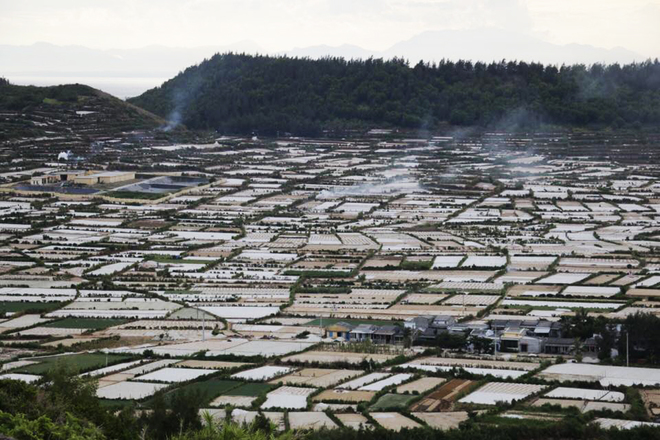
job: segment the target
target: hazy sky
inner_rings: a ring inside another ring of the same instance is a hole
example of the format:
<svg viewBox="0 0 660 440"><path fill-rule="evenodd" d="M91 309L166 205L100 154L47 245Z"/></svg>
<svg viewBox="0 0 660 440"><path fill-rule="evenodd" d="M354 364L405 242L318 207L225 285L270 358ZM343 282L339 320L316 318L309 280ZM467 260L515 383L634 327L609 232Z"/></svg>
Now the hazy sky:
<svg viewBox="0 0 660 440"><path fill-rule="evenodd" d="M74 44L97 48L133 48L156 44L187 47L230 44L242 40L252 40L268 51L282 51L294 48L325 44L335 46L348 43L374 50L383 50L395 43L427 30L495 27L519 31L558 44L577 43L609 48L621 46L649 57L660 57L660 0L231 0L0 0L0 44L28 44L43 42L63 45Z"/></svg>

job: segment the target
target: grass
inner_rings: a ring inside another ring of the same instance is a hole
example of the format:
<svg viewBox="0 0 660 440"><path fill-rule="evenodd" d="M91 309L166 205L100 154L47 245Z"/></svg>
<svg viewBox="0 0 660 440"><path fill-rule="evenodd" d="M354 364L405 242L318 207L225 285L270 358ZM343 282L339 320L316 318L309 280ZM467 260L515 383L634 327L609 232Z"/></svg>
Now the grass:
<svg viewBox="0 0 660 440"><path fill-rule="evenodd" d="M49 357L39 359L40 363L20 368L17 372L31 374L43 375L59 363L65 364L75 371L80 372L90 371L94 369L105 367L107 358L107 366L131 359L131 357L126 355L95 353L83 353L73 355Z"/></svg>
<svg viewBox="0 0 660 440"><path fill-rule="evenodd" d="M7 313L27 312L42 313L60 308L65 303L61 302L2 302L0 305L0 315Z"/></svg>
<svg viewBox="0 0 660 440"><path fill-rule="evenodd" d="M219 396L225 394L239 386L240 386L241 382L219 379L211 379L205 381L193 382L178 388L169 392L165 395L166 399L172 398L175 394L185 392L199 393L202 401L202 405L206 405ZM150 402L146 404L149 405Z"/></svg>
<svg viewBox="0 0 660 440"><path fill-rule="evenodd" d="M58 328L85 329L93 329L100 330L125 323L129 321L125 319L115 319L93 318L65 318L65 319L47 323L42 325L43 327Z"/></svg>
<svg viewBox="0 0 660 440"><path fill-rule="evenodd" d="M56 105L60 105L63 104L62 102L56 99L52 98L44 98L43 101L44 104Z"/></svg>
<svg viewBox="0 0 660 440"><path fill-rule="evenodd" d="M378 399L369 409L376 411L396 408L400 408L407 407L409 403L413 400L419 396L411 395L389 394L385 394Z"/></svg>
<svg viewBox="0 0 660 440"><path fill-rule="evenodd" d="M401 322L396 321L378 320L360 320L352 319L330 318L322 318L324 328L338 323L340 322L344 322L355 325L366 324L381 326L388 325L401 325ZM312 326L321 326L321 319L315 319L305 323L305 325Z"/></svg>
<svg viewBox="0 0 660 440"><path fill-rule="evenodd" d="M261 395L266 392L270 391L273 387L273 385L262 383L246 383L228 392L223 393L229 396L244 396L257 397Z"/></svg>

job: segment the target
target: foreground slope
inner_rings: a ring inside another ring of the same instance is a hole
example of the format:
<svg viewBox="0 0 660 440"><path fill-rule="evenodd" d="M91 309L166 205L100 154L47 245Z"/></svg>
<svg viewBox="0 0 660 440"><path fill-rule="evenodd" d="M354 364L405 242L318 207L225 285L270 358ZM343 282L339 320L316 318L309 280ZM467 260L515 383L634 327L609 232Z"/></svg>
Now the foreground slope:
<svg viewBox="0 0 660 440"><path fill-rule="evenodd" d="M106 136L125 131L157 127L164 124L163 120L147 111L125 102L117 98L88 86L78 84L44 87L14 85L0 78L0 140L9 140L21 138L32 138L47 135L51 136L59 134L68 136L73 135L92 137L99 135Z"/></svg>

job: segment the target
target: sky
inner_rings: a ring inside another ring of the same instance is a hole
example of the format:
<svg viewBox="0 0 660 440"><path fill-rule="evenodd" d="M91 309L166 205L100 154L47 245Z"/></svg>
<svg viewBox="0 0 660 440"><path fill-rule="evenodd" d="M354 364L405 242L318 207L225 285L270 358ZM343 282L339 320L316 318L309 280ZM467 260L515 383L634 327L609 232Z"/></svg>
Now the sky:
<svg viewBox="0 0 660 440"><path fill-rule="evenodd" d="M396 43L428 30L498 28L513 30L557 44L576 43L606 48L623 47L647 57L660 57L660 0L0 0L0 44L25 45L42 42L60 45L80 45L100 49L125 49L156 45L188 47L232 44L244 40L252 40L268 52L286 51L298 47L351 44L372 50L384 50Z"/></svg>

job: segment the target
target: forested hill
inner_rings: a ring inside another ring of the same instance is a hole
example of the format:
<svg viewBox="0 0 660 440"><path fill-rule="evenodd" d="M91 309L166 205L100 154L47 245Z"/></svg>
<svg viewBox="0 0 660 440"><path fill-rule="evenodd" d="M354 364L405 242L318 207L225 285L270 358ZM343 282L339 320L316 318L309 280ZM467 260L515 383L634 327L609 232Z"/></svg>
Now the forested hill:
<svg viewBox="0 0 660 440"><path fill-rule="evenodd" d="M194 128L216 129L224 133L257 131L264 134L286 131L298 134L315 134L323 129L376 126L389 126L411 128L437 128L445 124L497 128L533 128L543 124L598 127L635 127L660 124L660 64L658 60L633 65L553 66L521 62L473 63L465 61L410 65L399 59L387 61L379 59L348 61L337 57L318 60L232 54L220 54L186 70L157 88L129 101L152 112Z"/></svg>

